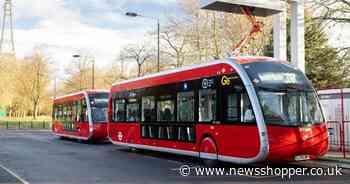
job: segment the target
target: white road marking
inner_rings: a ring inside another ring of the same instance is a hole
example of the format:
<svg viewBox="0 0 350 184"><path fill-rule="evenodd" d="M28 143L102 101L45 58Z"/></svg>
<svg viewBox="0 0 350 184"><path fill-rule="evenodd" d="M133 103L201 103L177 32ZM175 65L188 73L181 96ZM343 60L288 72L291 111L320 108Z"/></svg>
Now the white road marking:
<svg viewBox="0 0 350 184"><path fill-rule="evenodd" d="M30 184L30 183L19 176L14 172L7 168L1 164L0 163L0 167L12 175L17 179L24 184Z"/></svg>

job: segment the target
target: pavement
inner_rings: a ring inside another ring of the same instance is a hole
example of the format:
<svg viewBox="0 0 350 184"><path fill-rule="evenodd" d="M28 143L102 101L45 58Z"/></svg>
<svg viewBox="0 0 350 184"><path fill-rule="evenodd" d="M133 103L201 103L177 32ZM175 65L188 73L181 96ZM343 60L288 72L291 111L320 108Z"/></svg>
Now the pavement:
<svg viewBox="0 0 350 184"><path fill-rule="evenodd" d="M194 176L193 170L203 167L196 158L186 157L163 153L147 151L133 151L107 143L90 144L73 140L62 140L47 131L20 131L0 130L0 184L11 183L38 184L46 184L66 183L70 184L109 183L175 183L213 183L217 184L224 183L259 183L263 182L272 183L280 183L286 181L291 181L295 183L347 183L350 178L350 170L342 169L342 176L313 176L309 175L297 176L288 179L277 176L226 175L222 176ZM303 167L309 169L318 167L326 169L337 165L328 165L328 161L307 161L282 165L272 165L271 168L296 168ZM255 165L236 165L224 163L220 163L217 167L222 167L226 169L252 168L263 167ZM181 176L179 173L184 165L189 166L192 172L189 176Z"/></svg>
<svg viewBox="0 0 350 184"><path fill-rule="evenodd" d="M350 169L350 154L348 151L345 155L345 158L342 152L338 152L330 151L323 157L319 158L319 160L323 161L328 162L333 165L336 164L336 165L340 165L344 168L346 169Z"/></svg>

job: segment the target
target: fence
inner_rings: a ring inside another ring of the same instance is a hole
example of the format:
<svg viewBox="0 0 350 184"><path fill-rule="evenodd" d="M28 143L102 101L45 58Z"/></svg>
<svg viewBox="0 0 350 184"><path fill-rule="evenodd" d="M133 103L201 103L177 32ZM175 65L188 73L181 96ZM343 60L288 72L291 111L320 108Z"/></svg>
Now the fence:
<svg viewBox="0 0 350 184"><path fill-rule="evenodd" d="M51 122L47 121L0 121L0 129L50 129L51 127Z"/></svg>
<svg viewBox="0 0 350 184"><path fill-rule="evenodd" d="M329 130L330 136L329 135L330 148L332 151L336 151L343 152L343 156L346 157L346 153L350 151L350 89L334 89L330 90L323 90L319 91L320 100L327 120L327 126Z"/></svg>

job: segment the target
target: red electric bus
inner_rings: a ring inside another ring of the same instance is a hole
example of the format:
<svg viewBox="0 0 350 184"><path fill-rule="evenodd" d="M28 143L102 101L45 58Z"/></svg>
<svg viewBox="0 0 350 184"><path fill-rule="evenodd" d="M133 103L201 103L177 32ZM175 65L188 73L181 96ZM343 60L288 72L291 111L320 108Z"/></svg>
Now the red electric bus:
<svg viewBox="0 0 350 184"><path fill-rule="evenodd" d="M235 163L282 162L313 159L326 153L328 149L328 134L324 118L318 98L310 82L302 72L285 62L280 62L268 57L236 57L169 71L125 81L112 86L109 101L109 113L108 134L110 140L115 144L135 148L152 150L199 157L204 160L217 160Z"/></svg>
<svg viewBox="0 0 350 184"><path fill-rule="evenodd" d="M65 137L78 139L83 140L94 140L92 141L107 140L107 117L108 101L109 91L103 90L87 90L64 96L55 98L53 102L53 123L52 129L53 133L61 137Z"/></svg>

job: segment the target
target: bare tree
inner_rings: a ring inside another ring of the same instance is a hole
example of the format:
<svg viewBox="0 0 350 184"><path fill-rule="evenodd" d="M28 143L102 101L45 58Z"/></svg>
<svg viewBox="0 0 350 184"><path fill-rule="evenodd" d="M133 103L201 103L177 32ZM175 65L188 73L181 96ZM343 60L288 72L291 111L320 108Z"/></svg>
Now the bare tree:
<svg viewBox="0 0 350 184"><path fill-rule="evenodd" d="M109 67L105 69L105 73L103 77L104 83L109 86L113 84L114 82L122 80L127 79L126 75L125 74L125 55L124 57L123 53L120 53L118 57L112 62L111 66L107 66Z"/></svg>
<svg viewBox="0 0 350 184"><path fill-rule="evenodd" d="M49 73L47 59L38 51L36 51L33 56L26 58L21 65L19 73L16 77L18 85L16 86L16 90L19 98L27 98L30 102L32 107L31 112L34 119L36 119L39 113L39 108L41 101L47 94L48 87L49 83ZM19 102L18 99L14 102Z"/></svg>
<svg viewBox="0 0 350 184"><path fill-rule="evenodd" d="M215 12L205 11L201 10L199 4L199 0L181 0L180 4L187 16L177 17L170 19L170 27L172 28L171 33L173 34L177 32L182 33L175 36L177 37L176 42L181 43L182 39L186 41L185 58L186 64L195 60L199 62L205 62L215 58L222 58L232 54L233 47L250 31L249 21L244 16L235 14ZM270 36L265 36L270 34L272 28L271 23L271 19L259 19L259 22L263 22L264 28L262 33L258 34L246 44L242 51L246 54L251 54L258 55L262 54L266 45L269 44ZM177 44L177 46L181 46L181 44Z"/></svg>
<svg viewBox="0 0 350 184"><path fill-rule="evenodd" d="M91 65L92 60L91 56L85 53L82 53L78 55L81 56L72 62L66 67L65 71L68 76L68 78L63 82L65 83L63 89L64 93L74 92L83 90L91 88L92 78L92 74L91 70L92 64Z"/></svg>
<svg viewBox="0 0 350 184"><path fill-rule="evenodd" d="M316 18L319 18L328 21L339 23L350 23L350 1L348 0L313 0L308 2L314 5L312 6L318 10L321 10L321 14Z"/></svg>
<svg viewBox="0 0 350 184"><path fill-rule="evenodd" d="M185 56L186 52L185 51L185 47L187 43L188 37L184 35L182 31L181 33L181 29L178 24L171 24L173 25L169 26L162 31L161 37L168 45L170 49L167 51L163 51L166 53L176 60L176 67L180 67L183 66L185 60Z"/></svg>
<svg viewBox="0 0 350 184"><path fill-rule="evenodd" d="M136 62L137 66L138 73L137 75L138 77L141 76L142 72L142 65L153 56L151 49L147 46L150 44L143 43L145 44L141 44L135 45L137 44L128 45L122 49L122 53L123 57L124 58L129 61L133 61Z"/></svg>

